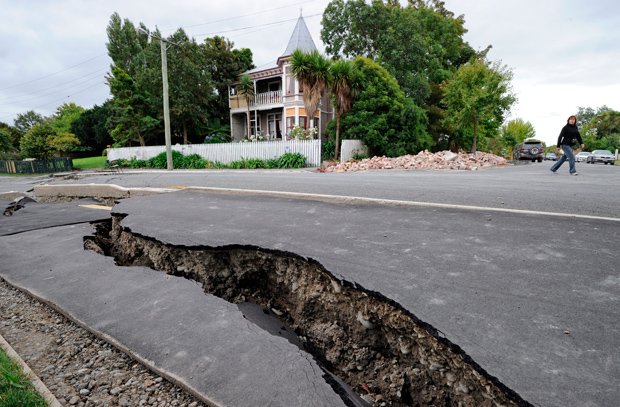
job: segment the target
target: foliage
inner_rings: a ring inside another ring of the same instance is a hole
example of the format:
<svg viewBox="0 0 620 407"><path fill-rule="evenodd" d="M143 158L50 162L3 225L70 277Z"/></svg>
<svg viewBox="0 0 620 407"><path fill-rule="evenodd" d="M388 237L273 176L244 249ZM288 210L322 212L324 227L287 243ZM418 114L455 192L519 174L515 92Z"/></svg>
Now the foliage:
<svg viewBox="0 0 620 407"><path fill-rule="evenodd" d="M534 127L529 121L527 122L520 118L511 120L501 127L499 140L503 147L500 155L506 155L510 156L514 147L521 143L526 139L535 137L536 133Z"/></svg>
<svg viewBox="0 0 620 407"><path fill-rule="evenodd" d="M614 152L615 150L620 148L620 112L609 108L605 105L595 110L591 108L579 108L580 111L590 112L592 115L583 114L584 119L577 119L584 124L580 129L586 149L589 150L602 149Z"/></svg>
<svg viewBox="0 0 620 407"><path fill-rule="evenodd" d="M18 114L14 122L14 127L17 131L23 135L27 133L34 125L39 124L45 121L45 118L40 114L31 110L26 112Z"/></svg>
<svg viewBox="0 0 620 407"><path fill-rule="evenodd" d="M247 131L246 135L248 138L252 134L251 129L251 124L250 105L255 95L255 85L252 79L248 74L244 74L240 79L240 81L237 87L238 94L243 96L245 100L246 104L247 112Z"/></svg>
<svg viewBox="0 0 620 407"><path fill-rule="evenodd" d="M79 170L88 169L100 169L105 168L106 157L101 156L93 156L95 157L77 158L72 160L74 170L75 169L81 169Z"/></svg>
<svg viewBox="0 0 620 407"><path fill-rule="evenodd" d="M72 122L70 132L76 135L80 141L81 145L85 150L99 152L105 149L108 145L112 145L113 141L107 125L108 116L111 116L111 101L108 100L101 106L96 105L89 109L86 109L76 120Z"/></svg>
<svg viewBox="0 0 620 407"><path fill-rule="evenodd" d="M36 124L20 139L20 151L22 158L28 158L45 159L50 158L53 154L54 148L48 141L49 138L57 134L49 122L46 121L40 124Z"/></svg>
<svg viewBox="0 0 620 407"><path fill-rule="evenodd" d="M362 85L358 95L353 103L351 111L341 121L343 139L360 139L368 146L370 155L380 155L397 156L415 152L430 147L432 142L425 130L427 122L423 110L414 104L412 100L407 98L400 89L396 80L387 70L368 58L358 57L352 62L359 73ZM331 121L328 127L328 132L332 137L334 133L334 125Z"/></svg>
<svg viewBox="0 0 620 407"><path fill-rule="evenodd" d="M327 52L331 57L344 56L349 57L364 56L374 59L387 69L397 80L405 94L426 111L429 122L428 129L435 140L447 132L442 121L446 114L441 103L443 97L441 83L451 78L458 67L470 60L477 53L462 39L465 32L463 16L455 17L453 13L444 7L444 2L439 0L426 1L418 0L408 0L406 7L395 1L333 0L328 5L323 13L321 37ZM477 55L481 58L488 52L488 48Z"/></svg>
<svg viewBox="0 0 620 407"><path fill-rule="evenodd" d="M71 133L66 132L64 133L58 133L48 136L47 142L52 148L55 152L61 155L65 155L70 152L75 150L80 144L79 139L75 135Z"/></svg>
<svg viewBox="0 0 620 407"><path fill-rule="evenodd" d="M4 123L0 122L0 160L10 160L18 158L18 150L16 147L16 141L18 142L20 135L16 130Z"/></svg>
<svg viewBox="0 0 620 407"><path fill-rule="evenodd" d="M19 149L19 141L23 134L14 127L11 126L4 122L0 122L0 153L7 154L11 154Z"/></svg>
<svg viewBox="0 0 620 407"><path fill-rule="evenodd" d="M274 159L266 160L248 158L232 162L228 164L224 164L217 162L212 162L204 159L197 154L193 154L186 156L177 151L173 150L172 152L174 168L199 169L213 168L224 169L257 169L280 168L302 168L306 166L306 158L300 153L286 153L279 157ZM127 160L117 160L113 164L123 167L138 168L151 168L164 169L167 167L166 154L167 153L163 152L158 155L148 160L139 160L135 159ZM110 166L109 162L106 166Z"/></svg>
<svg viewBox="0 0 620 407"><path fill-rule="evenodd" d="M361 76L352 62L347 60L336 60L329 66L329 87L335 111L336 118L335 143L335 157L337 158L339 154L340 142L340 125L341 117L350 111L354 100L362 86L361 81Z"/></svg>
<svg viewBox="0 0 620 407"><path fill-rule="evenodd" d="M83 107L79 106L72 102L70 103L65 103L58 107L55 113L51 118L51 123L57 133L71 133L72 125L84 112L85 110Z"/></svg>
<svg viewBox="0 0 620 407"><path fill-rule="evenodd" d="M21 371L20 367L16 364L7 356L5 352L0 349L0 405L8 407L14 406L17 407L44 407L47 405L43 397L38 394L32 385Z"/></svg>
<svg viewBox="0 0 620 407"><path fill-rule="evenodd" d="M323 94L329 82L329 77L330 61L316 50L307 53L298 49L293 52L291 60L291 73L298 81L302 92L306 115L310 120L311 126L313 128L314 118Z"/></svg>
<svg viewBox="0 0 620 407"><path fill-rule="evenodd" d="M494 137L505 116L516 99L511 92L510 81L512 74L508 69L497 64L490 64L477 58L460 67L452 78L444 84L445 94L444 98L447 114L444 121L447 126L452 129L454 135L450 141L450 149L455 149L469 146L474 153L477 149L478 136L485 137Z"/></svg>
<svg viewBox="0 0 620 407"><path fill-rule="evenodd" d="M206 70L212 82L212 85L215 91L209 100L208 109L210 119L210 123L218 122L226 122L229 118L228 86L232 83L238 80L239 74L254 68L251 50L247 48L237 49L233 49L234 43L224 37L217 36L209 38L206 38L201 46L201 50L203 61L202 68Z"/></svg>
<svg viewBox="0 0 620 407"><path fill-rule="evenodd" d="M206 130L208 135L204 138L203 143L225 143L233 141L230 134L230 126L226 124L222 124L220 120L216 118L208 125Z"/></svg>
<svg viewBox="0 0 620 407"><path fill-rule="evenodd" d="M167 58L171 128L173 137L182 137L184 144L201 142L209 124L228 120L228 86L244 71L253 67L251 50L247 49L233 50L233 43L222 37L207 38L201 45L186 34L181 28L163 40L169 41L167 48ZM143 23L138 26L114 13L111 17L107 29L108 38L107 49L113 63L111 72L107 77L113 97L110 104L110 119L108 124L116 146L122 146L137 143L141 145L156 143L163 138L163 99L161 61L161 34L158 30L151 32Z"/></svg>
<svg viewBox="0 0 620 407"><path fill-rule="evenodd" d="M286 153L278 158L278 162L279 168L302 168L306 166L306 158L300 153Z"/></svg>
<svg viewBox="0 0 620 407"><path fill-rule="evenodd" d="M335 140L329 137L326 141L322 142L322 158L323 160L327 160L331 159L335 157Z"/></svg>
<svg viewBox="0 0 620 407"><path fill-rule="evenodd" d="M289 137L298 140L308 140L315 139L318 133L318 128L314 127L307 129L302 128L299 126L294 126L289 133Z"/></svg>
<svg viewBox="0 0 620 407"><path fill-rule="evenodd" d="M160 120L150 115L150 111L153 100L152 95L146 92L124 71L118 67L112 68L112 75L107 79L114 97L111 104L111 116L109 120L113 128L111 134L114 141L114 146L120 147L125 146L133 142L137 142L143 147L149 139L153 137L154 131L160 124Z"/></svg>

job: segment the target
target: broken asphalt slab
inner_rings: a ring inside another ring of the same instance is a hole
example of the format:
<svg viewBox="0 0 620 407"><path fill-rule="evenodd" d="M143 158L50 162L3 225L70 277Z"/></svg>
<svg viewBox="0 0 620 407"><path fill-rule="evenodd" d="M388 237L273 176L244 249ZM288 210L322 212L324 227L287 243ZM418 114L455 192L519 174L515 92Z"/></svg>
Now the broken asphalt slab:
<svg viewBox="0 0 620 407"><path fill-rule="evenodd" d="M332 273L390 298L435 327L460 346L480 365L530 402L548 406L581 405L611 406L620 398L620 339L620 291L616 243L620 237L619 223L596 220L580 220L529 215L476 212L429 208L403 208L374 205L346 205L273 198L191 193L176 193L123 201L113 211L129 215L123 219L123 226L138 234L176 245L206 245L216 247L230 245L250 245L285 251L316 260Z"/></svg>
<svg viewBox="0 0 620 407"><path fill-rule="evenodd" d="M0 250L3 259L0 276L16 287L23 289L54 307L74 321L90 330L174 382L216 406L252 406L261 405L284 406L337 406L345 404L324 378L325 374L310 356L281 337L272 335L247 320L237 306L212 296L205 295L199 285L186 279L153 272L143 267L119 268L112 259L83 249L83 237L93 233L91 224L80 224L26 232L0 238Z"/></svg>
<svg viewBox="0 0 620 407"><path fill-rule="evenodd" d="M551 219L543 228L540 217L427 208L387 208L375 205L346 205L261 197L245 197L191 193L177 193L122 201L113 212L127 214L122 225L135 233L175 245L206 246L246 245L290 252L314 259L336 275L387 296L437 328L474 358L480 365L532 403L544 405L579 405L606 406L618 398L618 311L617 258L611 242L619 237L617 226L594 220ZM90 283L86 271L98 255L83 251L80 238L93 232L88 227L70 226L46 231L77 232L76 241L67 236L53 243L72 249L53 248L30 259L28 254L48 245L49 235L31 244L40 231L1 238L3 259L2 273L15 283L85 319L92 315L92 325L129 348L178 371L179 365L152 342L161 338L152 331L148 339L132 330L132 325L143 312L150 285L128 277L108 259L95 275L109 267L108 275L122 280L103 291L105 279L97 279L90 296L74 293ZM177 278L130 267L131 273L142 272L182 286L165 308L171 314L185 315L190 311L176 308L187 286ZM240 399L221 405L238 405L245 396L245 387L230 388L210 381L206 386L209 395L232 392ZM289 388L263 382L264 372L251 371L266 389L264 395L275 405L285 394L272 395L275 389L288 394ZM68 268L74 270L64 276L49 273L47 265L52 260L54 273ZM126 297L143 300L133 311ZM70 258L54 259L57 252L72 253ZM109 298L92 306L93 295ZM67 268L67 259L84 258ZM172 341L173 333L164 329L163 337ZM578 253L597 253L594 260ZM54 289L46 283L49 278L59 285ZM314 393L303 393L308 400L316 400ZM198 289L192 305L200 295L212 301ZM235 343L234 355L239 354L241 344ZM26 244L31 251L14 250ZM204 315L187 325L196 326ZM8 269L4 254L14 265ZM191 360L200 365L200 359L192 356ZM211 344L227 338L215 337ZM172 315L163 324L174 322ZM222 373L208 370L220 378ZM294 401L291 405L309 405Z"/></svg>

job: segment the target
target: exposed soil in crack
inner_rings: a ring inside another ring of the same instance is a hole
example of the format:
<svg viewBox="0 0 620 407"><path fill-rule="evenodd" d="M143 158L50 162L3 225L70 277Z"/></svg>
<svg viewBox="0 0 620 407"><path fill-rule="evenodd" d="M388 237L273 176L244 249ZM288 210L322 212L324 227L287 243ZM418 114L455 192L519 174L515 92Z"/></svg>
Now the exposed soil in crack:
<svg viewBox="0 0 620 407"><path fill-rule="evenodd" d="M298 335L307 350L329 371L335 374L371 404L390 406L529 406L528 402L486 372L459 348L444 337L434 328L380 293L369 291L358 285L337 279L318 262L289 253L246 246L208 247L191 247L170 245L133 233L122 225L123 216L115 215L110 222L97 223L95 236L85 237L85 248L115 258L118 265L147 267L176 276L182 276L201 283L205 292L237 304L252 302L278 317Z"/></svg>

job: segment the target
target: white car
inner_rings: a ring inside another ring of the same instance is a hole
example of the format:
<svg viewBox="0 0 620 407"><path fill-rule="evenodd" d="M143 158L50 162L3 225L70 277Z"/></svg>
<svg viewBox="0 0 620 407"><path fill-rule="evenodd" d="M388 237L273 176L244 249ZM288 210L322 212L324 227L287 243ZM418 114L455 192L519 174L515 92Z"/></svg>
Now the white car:
<svg viewBox="0 0 620 407"><path fill-rule="evenodd" d="M586 162L591 153L589 152L582 151L575 156L576 161L579 162Z"/></svg>

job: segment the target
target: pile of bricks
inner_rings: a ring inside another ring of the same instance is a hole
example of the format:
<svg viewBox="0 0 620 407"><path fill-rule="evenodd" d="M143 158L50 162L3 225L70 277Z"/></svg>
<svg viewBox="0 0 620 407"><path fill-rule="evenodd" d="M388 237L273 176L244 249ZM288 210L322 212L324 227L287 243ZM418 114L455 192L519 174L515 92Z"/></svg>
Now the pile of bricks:
<svg viewBox="0 0 620 407"><path fill-rule="evenodd" d="M383 157L376 157L360 160L351 160L344 163L329 165L322 169L323 172L346 172L370 170L391 169L446 170L476 170L489 167L507 165L507 160L501 157L488 153L481 152L471 153L458 152L458 154L448 151L433 153L426 150L414 155L407 155L394 158Z"/></svg>

